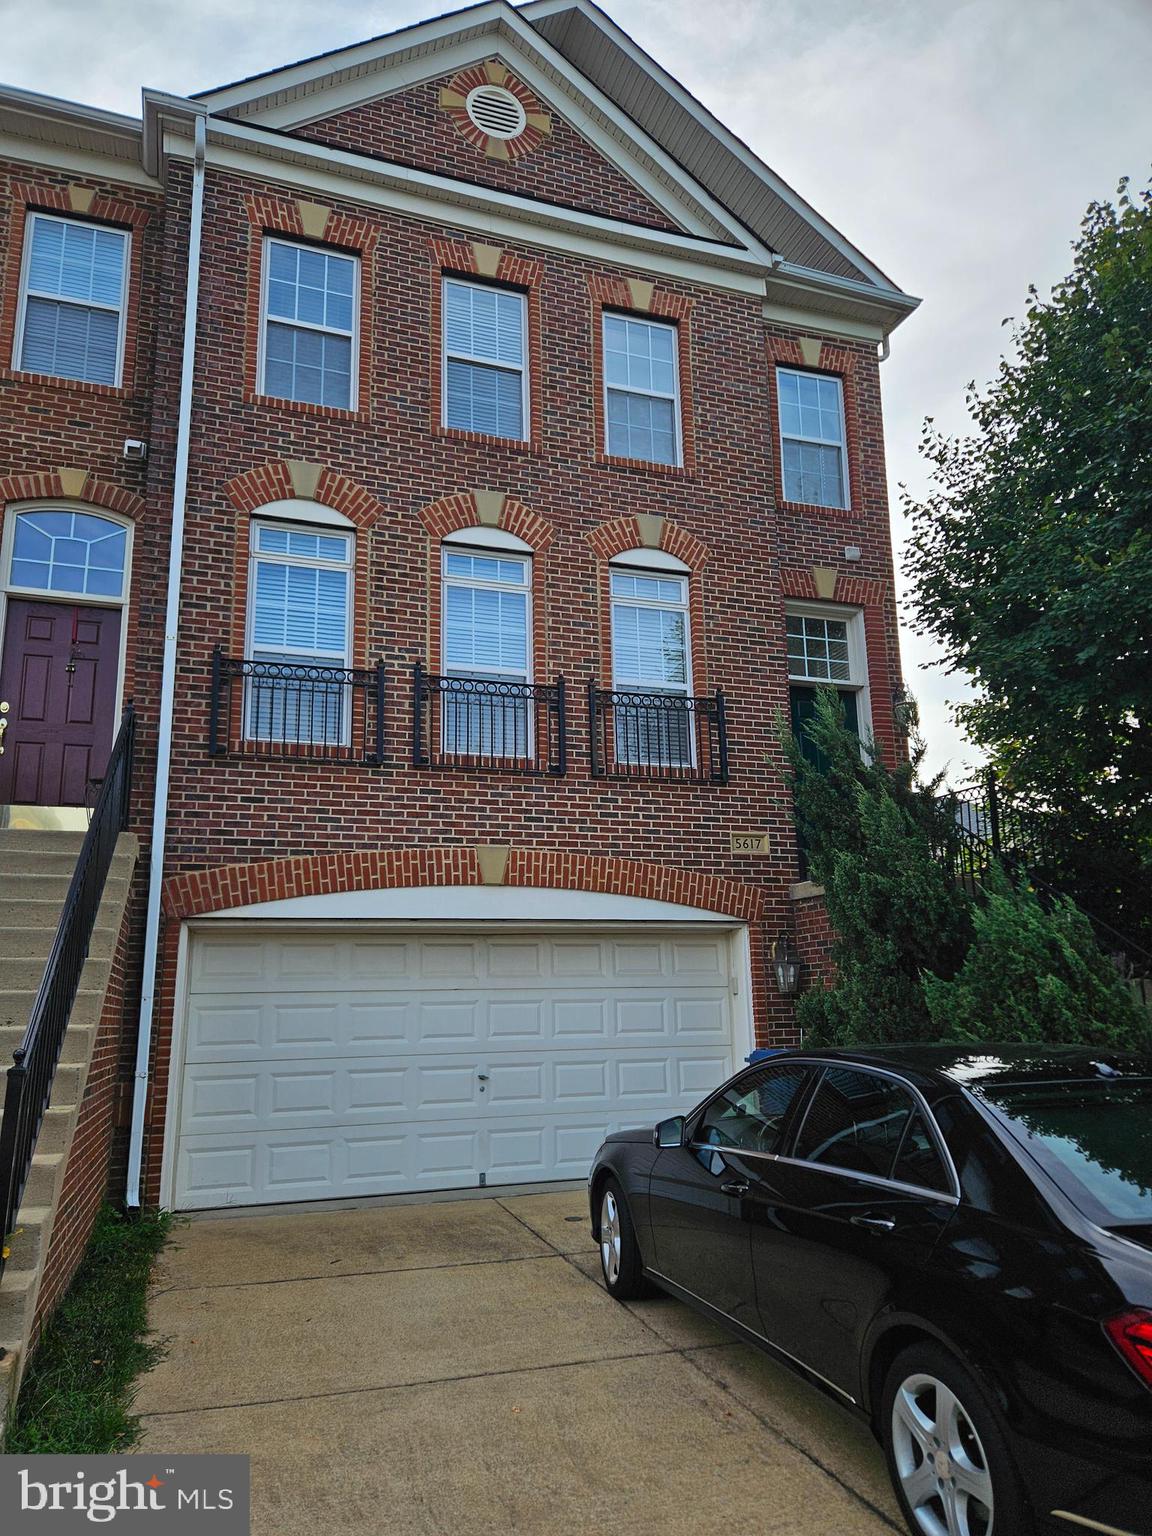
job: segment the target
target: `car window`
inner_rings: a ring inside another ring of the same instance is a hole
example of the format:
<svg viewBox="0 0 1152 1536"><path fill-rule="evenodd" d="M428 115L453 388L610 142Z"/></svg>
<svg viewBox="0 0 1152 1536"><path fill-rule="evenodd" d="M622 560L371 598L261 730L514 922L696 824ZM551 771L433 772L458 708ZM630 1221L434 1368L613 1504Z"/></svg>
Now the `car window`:
<svg viewBox="0 0 1152 1536"><path fill-rule="evenodd" d="M802 1064L782 1064L762 1069L738 1079L708 1105L696 1127L693 1140L698 1144L771 1154L779 1149L788 1114L809 1072Z"/></svg>
<svg viewBox="0 0 1152 1536"><path fill-rule="evenodd" d="M921 1188L952 1193L952 1184L936 1144L921 1113L916 1112L909 1121L890 1174L894 1180Z"/></svg>
<svg viewBox="0 0 1152 1536"><path fill-rule="evenodd" d="M793 1155L803 1160L886 1178L891 1177L893 1162L916 1107L910 1092L891 1080L859 1069L834 1067L827 1069L810 1103Z"/></svg>

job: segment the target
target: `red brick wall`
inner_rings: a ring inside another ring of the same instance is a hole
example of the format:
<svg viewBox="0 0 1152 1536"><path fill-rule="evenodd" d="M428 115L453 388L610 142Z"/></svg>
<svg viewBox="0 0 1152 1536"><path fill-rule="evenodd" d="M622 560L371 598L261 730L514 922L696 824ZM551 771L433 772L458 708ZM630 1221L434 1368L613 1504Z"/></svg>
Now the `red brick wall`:
<svg viewBox="0 0 1152 1536"><path fill-rule="evenodd" d="M866 607L874 713L884 751L897 750L884 704L898 680L876 361L870 345L827 347L820 363L851 375L853 510L834 514L780 505L771 365L757 299L505 242L501 270L530 272L534 301L532 440L521 444L435 431L438 366L433 297L444 248L468 244L439 224L334 202L328 228L362 227L376 300L362 318L374 363L356 412L298 412L245 392L246 362L257 346L248 286L254 240L253 197L284 201L282 192L212 170L208 178L201 324L170 818L164 984L159 1001L147 1162L150 1195L158 1191L179 914L224 889L243 901L289 888L332 889L336 878L374 885L386 864L414 884L476 880L472 844L510 843L517 883L565 883L578 873L634 895L668 899L669 880L705 881L748 892L759 1038L793 1040L792 1010L766 981L766 953L778 934L799 932L789 889L796 876L794 837L777 727L787 711L782 598L807 593L812 563L839 569L838 600ZM385 766L289 764L206 755L211 649L235 644L244 595L246 521L261 500L290 494L289 459L327 466L316 495L331 502L338 484L373 514L357 522L356 660L383 660L387 681ZM411 768L411 666L436 664L437 544L446 526L460 526L476 489L502 492L521 535L534 545L539 655L570 684L569 774L562 779ZM581 690L608 667L604 550L642 541L635 513L663 517L662 544L691 565L698 685L725 689L730 718L731 782L728 786L593 780ZM679 471L607 460L602 451L595 338L601 295L627 293L627 279L649 284L691 324L688 351L693 460ZM177 311L166 321L155 397L158 418L174 408ZM770 833L770 857L732 855L731 833ZM172 195L185 196L187 172L176 168ZM845 544L861 546L860 562L845 562Z"/></svg>
<svg viewBox="0 0 1152 1536"><path fill-rule="evenodd" d="M466 138L456 125L453 114L440 105L440 93L458 77L446 77L327 117L296 131L296 136L350 151L376 156L437 174L454 177L510 193L540 199L587 212L667 230L679 230L679 226L554 111L549 103L541 104L550 119L551 130L530 152L507 163L489 158L484 149Z"/></svg>
<svg viewBox="0 0 1152 1536"><path fill-rule="evenodd" d="M34 1338L66 1291L84 1253L98 1209L109 1191L110 1152L118 1114L120 1066L126 1010L130 1013L139 982L136 954L140 902L127 904L118 935L105 1000L95 1038L92 1058L62 1185L37 1304ZM133 882L138 895L142 888L138 878Z"/></svg>

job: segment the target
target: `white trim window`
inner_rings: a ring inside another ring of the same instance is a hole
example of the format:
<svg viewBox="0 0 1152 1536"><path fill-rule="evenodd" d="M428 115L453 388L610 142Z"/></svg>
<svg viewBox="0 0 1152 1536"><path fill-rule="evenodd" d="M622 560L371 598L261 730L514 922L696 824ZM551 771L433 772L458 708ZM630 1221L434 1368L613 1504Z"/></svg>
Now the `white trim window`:
<svg viewBox="0 0 1152 1536"><path fill-rule="evenodd" d="M694 737L688 704L663 703L663 699L687 700L691 693L691 673L688 576L666 572L613 567L610 573L613 686L616 693L634 696L615 705L615 755L620 762L644 766L685 767L693 764Z"/></svg>
<svg viewBox="0 0 1152 1536"><path fill-rule="evenodd" d="M442 669L446 680L441 695L441 739L444 752L494 758L524 759L533 754L532 709L526 686L531 678L531 558L510 552L471 549L447 544L442 549ZM461 680L458 688L451 687L453 677Z"/></svg>
<svg viewBox="0 0 1152 1536"><path fill-rule="evenodd" d="M359 259L349 255L269 237L265 241L261 312L261 393L268 396L338 409L356 409L358 356Z"/></svg>
<svg viewBox="0 0 1152 1536"><path fill-rule="evenodd" d="M118 387L122 374L130 241L129 232L40 213L31 213L27 221L17 328L17 354L13 366L19 370Z"/></svg>
<svg viewBox="0 0 1152 1536"><path fill-rule="evenodd" d="M529 406L527 352L527 303L525 294L444 277L442 292L443 328L442 363L442 423L446 427L514 440L525 440L529 434Z"/></svg>
<svg viewBox="0 0 1152 1536"><path fill-rule="evenodd" d="M639 319L606 310L603 316L603 371L606 451L609 455L669 465L681 464L678 338L676 325Z"/></svg>
<svg viewBox="0 0 1152 1536"><path fill-rule="evenodd" d="M340 674L350 665L353 535L330 528L310 528L255 519L251 526L251 550L248 640L247 734L250 739L301 744L347 744L350 716L347 680Z"/></svg>
<svg viewBox="0 0 1152 1536"><path fill-rule="evenodd" d="M864 740L869 733L866 648L862 614L856 609L790 604L785 615L787 661L793 733L803 742L803 728L813 711L817 687L831 686L840 693L847 725Z"/></svg>
<svg viewBox="0 0 1152 1536"><path fill-rule="evenodd" d="M43 506L15 512L8 580L12 591L58 596L69 595L81 596L99 603L120 603L125 597L129 531L126 525L95 512L76 508Z"/></svg>
<svg viewBox="0 0 1152 1536"><path fill-rule="evenodd" d="M793 369L777 368L783 489L786 501L843 509L849 507L845 425L842 382L838 379Z"/></svg>

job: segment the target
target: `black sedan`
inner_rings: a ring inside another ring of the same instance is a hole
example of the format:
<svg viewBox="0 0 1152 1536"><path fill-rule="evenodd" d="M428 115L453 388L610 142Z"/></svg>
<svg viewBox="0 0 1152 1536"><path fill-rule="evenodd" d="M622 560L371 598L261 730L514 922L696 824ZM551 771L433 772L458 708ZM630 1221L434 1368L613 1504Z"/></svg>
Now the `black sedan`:
<svg viewBox="0 0 1152 1536"><path fill-rule="evenodd" d="M607 1138L589 1180L592 1220L608 1291L622 1301L657 1286L734 1329L867 1418L882 1442L899 1502L916 1536L1025 1536L1038 1531L1152 1534L1152 1059L1071 1047L919 1046L783 1053L739 1073L689 1115Z"/></svg>

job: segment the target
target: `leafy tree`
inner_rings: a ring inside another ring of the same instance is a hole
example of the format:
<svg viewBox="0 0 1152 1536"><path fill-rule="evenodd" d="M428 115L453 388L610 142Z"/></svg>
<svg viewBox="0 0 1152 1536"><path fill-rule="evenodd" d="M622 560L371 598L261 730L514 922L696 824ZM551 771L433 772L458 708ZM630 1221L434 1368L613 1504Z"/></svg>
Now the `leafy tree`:
<svg viewBox="0 0 1152 1536"><path fill-rule="evenodd" d="M929 1015L937 1037L949 1039L1034 1042L1078 1042L1106 1047L1148 1046L1152 1041L1152 1016L1137 1003L1109 959L1098 948L1089 921L1070 900L1058 898L1047 911L1029 886L1011 884L1001 872L992 872L983 901L973 906L973 941L962 966L951 980L926 974L924 984Z"/></svg>
<svg viewBox="0 0 1152 1536"><path fill-rule="evenodd" d="M973 677L978 697L956 711L969 736L986 748L1011 790L1052 813L1071 871L1100 839L1115 844L1131 868L1152 859L1152 192L1131 193L1125 180L1114 201L1091 205L1074 248L1074 269L1046 301L1030 288L1026 316L1014 333L1015 349L984 392L968 387L975 434L963 440L946 439L926 423L923 451L934 468L933 489L923 502L904 498L913 523L908 558L917 626L941 643L951 669Z"/></svg>
<svg viewBox="0 0 1152 1536"><path fill-rule="evenodd" d="M822 885L834 938L832 952L837 974L833 988L808 990L799 998L797 1018L809 1041L826 1044L933 1037L921 978L927 968L951 976L966 951L971 928L966 898L950 876L947 854L957 835L954 806L941 796L938 779L923 786L917 777L924 750L917 745L910 761L889 771L876 756L862 757L858 738L846 728L837 693L820 689L805 744L792 742L793 785L798 824L812 879Z"/></svg>

